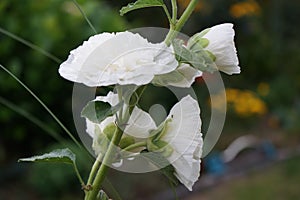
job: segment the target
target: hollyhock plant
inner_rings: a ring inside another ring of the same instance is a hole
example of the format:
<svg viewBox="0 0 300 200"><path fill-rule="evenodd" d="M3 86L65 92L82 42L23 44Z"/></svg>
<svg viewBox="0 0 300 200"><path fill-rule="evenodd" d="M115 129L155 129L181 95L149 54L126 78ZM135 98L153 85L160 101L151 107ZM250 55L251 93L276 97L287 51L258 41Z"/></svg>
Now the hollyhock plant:
<svg viewBox="0 0 300 200"><path fill-rule="evenodd" d="M240 73L240 68L234 41L235 32L231 23L227 23L214 26L194 35L186 42L177 37L179 32L190 16L197 5L197 0L191 0L182 15L178 18L177 0L171 0L169 8L163 0L139 0L124 7L120 11L121 15L140 8L157 7L163 8L170 25L170 29L163 42L157 43L151 43L139 34L127 31L114 33L102 33L92 36L80 46L70 52L68 58L59 67L59 74L65 79L91 87L101 87L101 91L107 91L107 96L97 96L82 109L81 115L86 124L86 136L93 140L92 144L95 160L86 182L82 178L76 166L75 155L70 149L59 149L43 155L19 160L24 161L61 162L73 165L84 192L85 200L105 200L109 198L101 188L109 167L117 165L121 167L127 164L133 164L124 167L133 166L139 157L144 159L142 163L148 165L135 165L135 173L148 172L144 168L151 166L151 170L161 170L173 186L180 182L190 191L200 175L200 167L203 148L203 141L201 129L200 107L197 101L185 93L175 97L183 97L171 109L167 117L167 112L157 113L163 122L156 124L150 108L148 113L144 110L140 100L148 85L152 84L154 89L158 86L162 87L171 86L179 88L190 88L196 78L207 72L212 73L220 71L230 75ZM67 130L57 118L50 112L62 127ZM72 135L67 131L71 138L80 146ZM120 199L118 193L112 198ZM151 103L151 97L144 102ZM212 92L208 84L208 92ZM168 13L171 7L173 13ZM123 158L127 158L126 163Z"/></svg>

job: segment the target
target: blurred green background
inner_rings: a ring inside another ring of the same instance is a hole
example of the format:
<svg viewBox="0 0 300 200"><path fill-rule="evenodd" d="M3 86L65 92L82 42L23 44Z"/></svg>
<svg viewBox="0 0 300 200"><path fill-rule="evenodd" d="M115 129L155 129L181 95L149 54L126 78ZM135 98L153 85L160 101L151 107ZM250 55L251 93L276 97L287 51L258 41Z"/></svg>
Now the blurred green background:
<svg viewBox="0 0 300 200"><path fill-rule="evenodd" d="M224 22L232 22L235 26L237 47L242 74L233 76L223 75L228 103L228 115L223 133L215 149L223 150L238 136L252 134L259 138L270 140L279 149L292 149L299 145L300 117L300 28L299 24L300 14L300 1L296 0L287 1L279 0L226 0L200 0L197 10L181 32L191 35L205 28ZM0 0L0 63L11 71L34 91L77 138L71 110L72 83L61 78L58 73L59 63L67 58L69 51L75 48L94 33L72 0ZM18 158L46 152L58 147L57 135L62 140L70 140L67 136L46 111L12 78L1 69L0 79L0 199L82 199L80 188L71 167L60 165L29 164L17 163ZM300 199L300 193L296 187L300 179L299 156L271 167L268 173L258 172L235 180L224 188L222 184L198 194L191 193L191 199L250 199ZM118 9L132 1L124 0L77 0L81 7L99 33L117 31L146 26L169 27L161 9L155 8L135 11L123 17L119 16ZM167 180L161 180L159 172L134 175L111 171L111 181L125 199L136 199L155 194L169 188ZM5 34L5 30L18 36L36 45L40 48L54 55L61 61L55 62L39 52L19 42ZM10 108L16 106L46 125L54 137ZM84 152L78 152L78 164L85 178L92 162ZM159 99L170 107L174 103L167 94L158 93L151 98ZM202 95L203 81L199 78L194 86L203 100L208 105L208 96ZM179 0L179 12L183 10L189 1ZM204 111L203 121L207 118ZM68 142L69 147L75 146Z"/></svg>

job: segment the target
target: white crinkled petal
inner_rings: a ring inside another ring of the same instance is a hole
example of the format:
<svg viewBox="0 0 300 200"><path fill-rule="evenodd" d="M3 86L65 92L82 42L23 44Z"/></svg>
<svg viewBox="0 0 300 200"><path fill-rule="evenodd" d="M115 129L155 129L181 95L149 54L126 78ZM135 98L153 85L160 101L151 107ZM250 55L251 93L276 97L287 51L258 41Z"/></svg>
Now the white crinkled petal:
<svg viewBox="0 0 300 200"><path fill-rule="evenodd" d="M110 116L112 117L108 117L99 124L92 122L86 118L86 131L93 139L95 136L96 126L98 126L98 129L99 127L102 132L106 126L111 123L115 122L115 116Z"/></svg>
<svg viewBox="0 0 300 200"><path fill-rule="evenodd" d="M108 96L97 96L95 100L93 101L100 101L109 103L112 106L114 106L118 104L119 103L118 94L114 93L110 91L107 95Z"/></svg>
<svg viewBox="0 0 300 200"><path fill-rule="evenodd" d="M210 28L210 30L202 37L209 40L209 44L205 49L209 51L214 54L216 58L215 62L221 72L222 71L230 75L240 73L239 61L238 60L237 53L234 42L234 37L235 33L233 28L233 24L229 23L225 23L223 24L217 25Z"/></svg>
<svg viewBox="0 0 300 200"><path fill-rule="evenodd" d="M86 118L86 131L93 139L95 135L95 126L97 125Z"/></svg>
<svg viewBox="0 0 300 200"><path fill-rule="evenodd" d="M104 33L91 37L88 41L83 43L83 45L70 52L70 56L65 62L61 64L59 71L60 75L67 79L75 82L82 83L88 86L106 86L116 84L130 84L141 85L149 83L153 79L154 75L167 73L173 70L177 67L178 63L171 47L167 47L164 43L158 44L152 44L138 34L136 34L129 32L121 32L116 34Z"/></svg>
<svg viewBox="0 0 300 200"><path fill-rule="evenodd" d="M93 84L93 80L90 80L89 76L86 76L85 72L80 75L81 71L83 71L82 66L86 59L97 47L98 46L115 36L115 34L111 33L104 33L96 35L95 35L89 38L89 40L84 42L82 45L75 49L71 51L69 56L67 60L60 65L59 71L60 75L66 79L67 79L74 82L83 83L87 85L89 85Z"/></svg>
<svg viewBox="0 0 300 200"><path fill-rule="evenodd" d="M202 139L201 128L200 109L198 105L198 102L188 95L185 97L172 108L168 117L173 119L168 124L167 132L165 134L161 139L169 143L169 144L174 150L171 156L167 158L172 165L174 166L175 170L175 174L180 181L190 190L192 189L192 185L197 181L200 174L200 159L202 152L203 141Z"/></svg>
<svg viewBox="0 0 300 200"><path fill-rule="evenodd" d="M133 110L129 120L125 129L125 133L132 136L137 138L138 139L147 139L149 136L149 131L154 130L157 128L155 123L150 115L146 112L142 110L137 107L136 106Z"/></svg>
<svg viewBox="0 0 300 200"><path fill-rule="evenodd" d="M177 68L178 72L182 74L184 78L181 81L177 82L170 82L170 84L168 85L172 86L186 88L191 87L191 86L194 82L196 78L202 76L202 72L194 68L187 64L183 64Z"/></svg>

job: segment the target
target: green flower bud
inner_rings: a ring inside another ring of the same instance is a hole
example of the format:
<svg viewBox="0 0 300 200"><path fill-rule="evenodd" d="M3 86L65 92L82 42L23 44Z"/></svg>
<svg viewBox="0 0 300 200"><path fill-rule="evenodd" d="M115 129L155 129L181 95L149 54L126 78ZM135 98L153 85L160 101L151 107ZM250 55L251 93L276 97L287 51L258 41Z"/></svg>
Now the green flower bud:
<svg viewBox="0 0 300 200"><path fill-rule="evenodd" d="M109 124L104 128L103 133L109 140L111 140L114 134L117 129L117 125L116 127L115 123L111 123Z"/></svg>
<svg viewBox="0 0 300 200"><path fill-rule="evenodd" d="M196 46L199 45L203 48L207 47L209 43L209 40L205 38L202 37L207 34L210 30L209 28L207 29L206 29L202 31L201 32L196 34L190 38L187 45L188 49L194 50L193 49L193 48L196 44Z"/></svg>

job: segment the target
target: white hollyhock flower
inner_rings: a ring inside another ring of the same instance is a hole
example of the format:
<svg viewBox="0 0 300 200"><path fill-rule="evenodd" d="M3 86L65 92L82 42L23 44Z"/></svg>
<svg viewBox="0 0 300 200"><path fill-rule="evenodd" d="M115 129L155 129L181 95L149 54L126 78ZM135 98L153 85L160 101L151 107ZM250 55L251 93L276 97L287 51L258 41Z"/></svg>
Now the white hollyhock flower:
<svg viewBox="0 0 300 200"><path fill-rule="evenodd" d="M200 175L200 166L202 151L203 141L202 139L201 128L200 110L198 102L188 95L182 99L171 109L168 119L173 119L168 122L166 132L160 139L168 143L173 149L172 154L167 158L172 165L175 169L175 175L179 180L182 183L191 191L194 184L198 179Z"/></svg>
<svg viewBox="0 0 300 200"><path fill-rule="evenodd" d="M237 53L234 42L234 37L235 33L233 28L233 24L229 23L225 23L223 24L217 25L210 28L207 33L203 36L202 37L207 39L209 40L209 44L208 45L205 49L211 52L215 57L215 62L219 70L230 75L240 73L239 61L238 60Z"/></svg>
<svg viewBox="0 0 300 200"><path fill-rule="evenodd" d="M136 141L143 140L149 136L149 130L153 130L156 129L156 126L150 115L137 107L135 106L124 130L124 136L133 136ZM95 123L86 118L86 131L93 139L93 149L97 155L102 152L106 150L107 146L106 146L109 141L107 138L107 134L104 138L103 136L104 130L109 126L115 123L116 119L116 115L108 117L100 123ZM106 102L113 106L117 105L119 102L118 98L118 94L112 92L108 92L107 96L99 96L93 101L99 101Z"/></svg>
<svg viewBox="0 0 300 200"><path fill-rule="evenodd" d="M202 151L203 141L202 139L201 128L200 109L198 105L198 102L188 95L180 100L177 104L174 105L169 114L165 122L165 127L161 133L159 133L158 139L155 137L153 143L148 144L148 150L152 151L163 152L167 151L167 156L162 153L174 168L175 170L174 174L182 184L183 184L191 191L194 184L198 179L200 175L200 166ZM165 144L167 145L160 148L162 149L150 149L152 148L157 148L151 145L160 144Z"/></svg>
<svg viewBox="0 0 300 200"><path fill-rule="evenodd" d="M225 23L223 24L217 25L210 28L206 29L201 32L194 35L191 39L192 43L202 41L200 42L204 42L200 45L206 50L210 52L214 58L214 61L218 69L223 72L230 75L240 73L239 60L238 62L237 52L235 47L234 38L235 33L233 28L233 24L229 23ZM206 39L207 41L202 40Z"/></svg>
<svg viewBox="0 0 300 200"><path fill-rule="evenodd" d="M103 33L91 37L80 46L70 52L68 59L60 65L59 72L61 76L71 81L81 83L91 87L98 86L105 86L117 84L124 85L131 84L142 85L149 83L155 75L167 73L173 71L178 65L173 52L172 47L167 47L164 43L154 44L149 42L138 34L136 34L129 32L121 32L117 33Z"/></svg>

